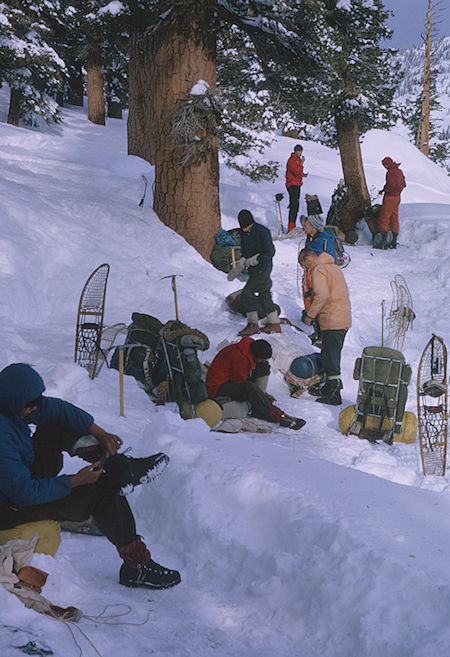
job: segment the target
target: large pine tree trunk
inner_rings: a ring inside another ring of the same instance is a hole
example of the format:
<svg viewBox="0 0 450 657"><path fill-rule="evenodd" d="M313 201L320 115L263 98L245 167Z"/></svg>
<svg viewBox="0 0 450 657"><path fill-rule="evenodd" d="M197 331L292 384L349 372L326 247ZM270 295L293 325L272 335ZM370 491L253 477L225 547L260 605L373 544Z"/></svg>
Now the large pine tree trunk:
<svg viewBox="0 0 450 657"><path fill-rule="evenodd" d="M92 52L88 55L86 67L87 73L88 116L88 119L92 122L99 125L105 125L105 101L103 89L103 74L100 60L96 53Z"/></svg>
<svg viewBox="0 0 450 657"><path fill-rule="evenodd" d="M358 125L356 120L337 120L336 124L339 149L345 184L348 190L348 200L344 208L339 211L339 226L345 233L354 228L359 219L370 217L370 199L365 176L360 146ZM372 222L368 220L369 227L373 233Z"/></svg>
<svg viewBox="0 0 450 657"><path fill-rule="evenodd" d="M154 93L153 88L152 39L142 31L142 21L136 20L132 22L130 40L130 52L128 72L129 92L129 111L127 123L128 145L128 154L140 157L154 165L155 142L154 135L155 126L153 101Z"/></svg>
<svg viewBox="0 0 450 657"><path fill-rule="evenodd" d="M215 2L211 0L187 0L184 4L173 9L169 17L154 31L140 40L140 46L146 46L139 59L148 69L142 72L143 77L138 84L130 82L130 114L137 109L131 107L133 93L134 103L141 93L141 101L146 102L148 93L153 106L147 117L146 130L141 124L136 132L130 122L129 130L135 138L128 151L140 154L155 165L155 185L153 206L161 221L184 237L207 260L214 244L214 236L220 227L218 146L216 138L211 137L209 149L202 158L181 166L179 160L180 154L175 147L171 134L171 120L180 100L184 98L198 80L205 80L214 92L216 84L216 61Z"/></svg>
<svg viewBox="0 0 450 657"><path fill-rule="evenodd" d="M10 99L7 123L15 126L19 126L19 120L21 117L21 110L22 90L15 88L11 88L10 93Z"/></svg>

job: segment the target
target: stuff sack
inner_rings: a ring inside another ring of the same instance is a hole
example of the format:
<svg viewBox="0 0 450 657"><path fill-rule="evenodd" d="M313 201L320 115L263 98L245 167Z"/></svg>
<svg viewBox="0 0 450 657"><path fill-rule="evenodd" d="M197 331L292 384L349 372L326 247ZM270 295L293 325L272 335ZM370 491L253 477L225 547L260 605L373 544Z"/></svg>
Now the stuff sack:
<svg viewBox="0 0 450 657"><path fill-rule="evenodd" d="M322 214L323 211L319 200L317 195L311 195L305 194L305 197L307 209L307 215L315 215Z"/></svg>
<svg viewBox="0 0 450 657"><path fill-rule="evenodd" d="M298 397L306 390L310 387L322 381L324 375L322 361L320 353L315 352L310 354L297 357L292 362L288 370L284 375L285 380L287 383L292 397Z"/></svg>

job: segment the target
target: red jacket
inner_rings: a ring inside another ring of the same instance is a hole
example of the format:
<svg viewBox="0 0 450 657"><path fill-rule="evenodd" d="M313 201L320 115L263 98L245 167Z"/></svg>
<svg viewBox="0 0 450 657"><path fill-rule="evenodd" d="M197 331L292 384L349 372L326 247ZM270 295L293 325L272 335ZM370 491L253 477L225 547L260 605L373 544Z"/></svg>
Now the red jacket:
<svg viewBox="0 0 450 657"><path fill-rule="evenodd" d="M286 166L286 188L293 186L302 186L302 182L304 177L303 164L300 159L295 153L291 153Z"/></svg>
<svg viewBox="0 0 450 657"><path fill-rule="evenodd" d="M393 162L389 167L386 174L386 183L383 189L384 194L387 196L399 196L401 192L406 186L406 184L403 172L399 168L399 164Z"/></svg>
<svg viewBox="0 0 450 657"><path fill-rule="evenodd" d="M237 343L231 344L221 350L214 358L208 370L206 378L206 384L209 396L214 397L217 393L221 385L228 382L239 382L247 380L255 366L255 361L253 356L250 351L250 346L253 341L251 337L245 336Z"/></svg>

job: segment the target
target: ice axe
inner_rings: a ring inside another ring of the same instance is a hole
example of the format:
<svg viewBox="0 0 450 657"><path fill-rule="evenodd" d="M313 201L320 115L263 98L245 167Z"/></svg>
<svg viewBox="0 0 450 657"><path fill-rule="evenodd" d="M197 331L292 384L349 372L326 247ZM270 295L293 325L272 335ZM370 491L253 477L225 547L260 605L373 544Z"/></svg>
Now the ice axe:
<svg viewBox="0 0 450 657"><path fill-rule="evenodd" d="M176 286L176 282L175 280L177 276L183 277L182 276L184 275L178 274L174 274L172 275L165 276L160 279L161 280L171 278L172 281L171 284L174 295L175 313L175 317L177 321L179 321L178 310L177 297Z"/></svg>
<svg viewBox="0 0 450 657"><path fill-rule="evenodd" d="M285 196L281 193L277 193L275 196L275 207L276 217L277 235L284 234L284 228L282 218L281 206L281 202Z"/></svg>

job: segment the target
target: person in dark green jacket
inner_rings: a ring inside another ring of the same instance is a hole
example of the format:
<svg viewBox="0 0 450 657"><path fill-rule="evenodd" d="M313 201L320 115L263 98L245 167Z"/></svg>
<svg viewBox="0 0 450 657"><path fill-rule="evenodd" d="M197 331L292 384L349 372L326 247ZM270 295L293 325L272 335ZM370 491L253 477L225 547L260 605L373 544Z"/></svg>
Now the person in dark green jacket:
<svg viewBox="0 0 450 657"><path fill-rule="evenodd" d="M241 294L241 307L246 310L248 323L246 327L239 332L241 336L257 334L261 331L265 333L281 333L281 328L277 308L273 301L271 293L272 281L270 276L272 269L272 260L275 253L275 249L270 232L266 227L254 221L253 214L244 208L238 215L238 219L241 230L241 255L249 274L249 278ZM258 315L258 307L259 303L263 307L266 317L266 325L260 329Z"/></svg>
<svg viewBox="0 0 450 657"><path fill-rule="evenodd" d="M180 573L160 566L150 558L150 552L137 533L134 517L125 495L137 485L151 480L168 463L168 457L163 454L134 459L118 453L123 440L98 426L89 413L61 399L44 396L45 386L39 374L27 364L14 363L0 371L0 530L10 529L20 524L42 520L83 521L93 517L98 528L116 548L123 561L120 571L120 583L126 586L146 586L150 588L165 588L180 583ZM75 474L60 474L63 464L63 450L91 462ZM34 434L30 431L29 424L37 425Z"/></svg>

